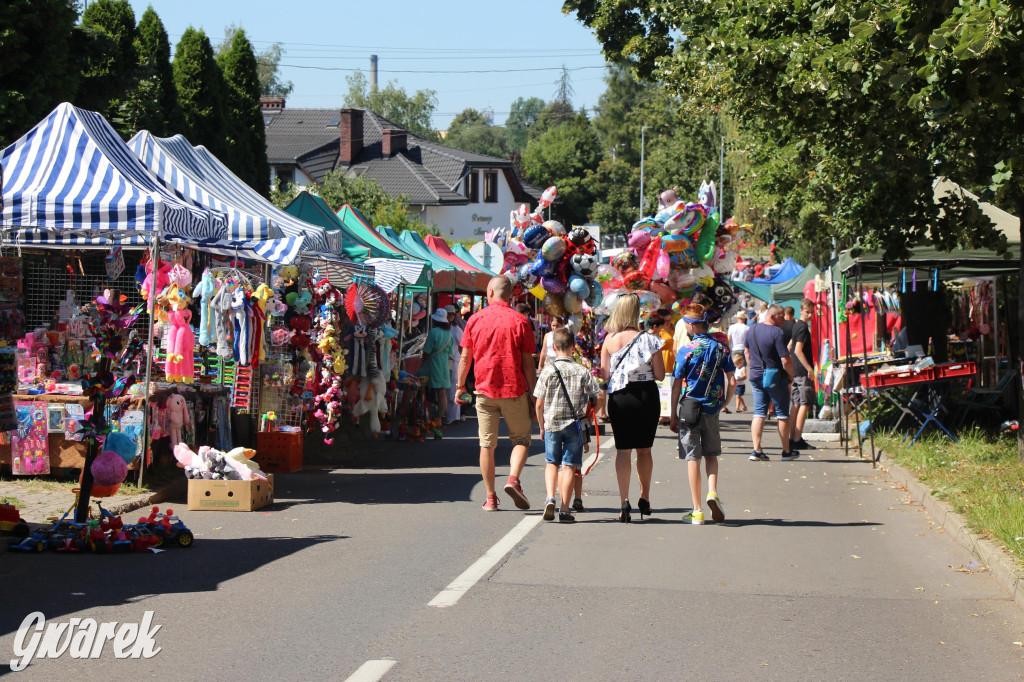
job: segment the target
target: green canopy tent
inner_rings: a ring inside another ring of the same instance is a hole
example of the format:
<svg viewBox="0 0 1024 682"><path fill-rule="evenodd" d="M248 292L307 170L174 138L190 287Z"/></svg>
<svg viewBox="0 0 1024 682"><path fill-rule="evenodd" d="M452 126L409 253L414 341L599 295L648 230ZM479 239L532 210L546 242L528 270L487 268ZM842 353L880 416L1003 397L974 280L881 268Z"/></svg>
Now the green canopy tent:
<svg viewBox="0 0 1024 682"><path fill-rule="evenodd" d="M361 259L368 257L395 257L392 253L365 241L358 235L350 231L341 219L335 214L321 197L302 191L294 198L284 210L288 213L306 222L324 227L328 232L335 231L340 231L343 237L342 242L347 256L349 247L361 249L367 254Z"/></svg>
<svg viewBox="0 0 1024 682"><path fill-rule="evenodd" d="M485 267L476 259L472 255L462 244L456 244L451 247L452 251L464 261L468 264L480 270L485 273L493 276L498 274Z"/></svg>

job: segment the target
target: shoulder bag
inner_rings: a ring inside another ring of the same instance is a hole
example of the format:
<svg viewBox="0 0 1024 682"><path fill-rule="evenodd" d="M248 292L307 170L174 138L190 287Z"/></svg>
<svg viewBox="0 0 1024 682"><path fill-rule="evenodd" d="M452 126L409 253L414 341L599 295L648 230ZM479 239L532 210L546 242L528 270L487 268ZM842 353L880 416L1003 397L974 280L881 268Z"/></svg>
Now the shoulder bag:
<svg viewBox="0 0 1024 682"><path fill-rule="evenodd" d="M563 378L554 361L552 361L552 368L557 376L564 396L574 417L574 424L576 427L582 443L589 443L589 430L585 425L581 424L584 418L577 416L580 415L572 401Z"/></svg>
<svg viewBox="0 0 1024 682"><path fill-rule="evenodd" d="M766 390L774 388L778 385L779 379L779 368L766 368L760 348L757 342L757 338L755 332L757 328L761 324L755 324L751 332L751 336L753 336L753 342L752 347L757 349L757 353L759 361L762 367L762 388Z"/></svg>

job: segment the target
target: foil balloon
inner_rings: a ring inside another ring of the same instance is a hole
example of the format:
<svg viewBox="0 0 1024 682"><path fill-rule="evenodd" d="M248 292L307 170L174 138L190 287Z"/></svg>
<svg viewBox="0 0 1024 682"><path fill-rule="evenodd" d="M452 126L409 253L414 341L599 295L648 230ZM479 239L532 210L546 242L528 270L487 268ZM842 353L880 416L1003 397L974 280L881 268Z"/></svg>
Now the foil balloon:
<svg viewBox="0 0 1024 682"><path fill-rule="evenodd" d="M663 279L667 278L670 268L670 256L665 250L661 250L658 255L655 267L655 273L659 279Z"/></svg>
<svg viewBox="0 0 1024 682"><path fill-rule="evenodd" d="M571 315L577 314L582 311L582 303L581 298L571 291L567 291L563 297L563 304L567 313Z"/></svg>
<svg viewBox="0 0 1024 682"><path fill-rule="evenodd" d="M636 255L628 251L623 251L612 260L611 265L624 275L639 268L639 260Z"/></svg>
<svg viewBox="0 0 1024 682"><path fill-rule="evenodd" d="M673 235L664 235L662 238L662 247L664 251L671 253L681 252L691 247L691 243L687 236L671 234Z"/></svg>
<svg viewBox="0 0 1024 682"><path fill-rule="evenodd" d="M669 285L663 282L653 282L650 290L658 296L664 305L670 305L677 300L678 297L676 291L672 289Z"/></svg>
<svg viewBox="0 0 1024 682"><path fill-rule="evenodd" d="M545 241L540 250L543 258L548 261L557 261L561 259L565 253L566 249L566 244L565 240L558 236L554 236Z"/></svg>
<svg viewBox="0 0 1024 682"><path fill-rule="evenodd" d="M505 250L506 259L510 255L522 256L525 259L528 255L529 249L522 241L521 239L513 238L509 240Z"/></svg>
<svg viewBox="0 0 1024 682"><path fill-rule="evenodd" d="M559 221L549 220L542 223L542 226L546 228L550 233L556 236L566 236L567 234L566 228Z"/></svg>
<svg viewBox="0 0 1024 682"><path fill-rule="evenodd" d="M531 289L538 284L539 280L538 276L534 275L531 270L531 264L528 263L520 267L518 271L519 280L527 289Z"/></svg>
<svg viewBox="0 0 1024 682"><path fill-rule="evenodd" d="M539 249L552 234L544 227L540 225L536 225L526 230L522 239L524 244L530 249Z"/></svg>
<svg viewBox="0 0 1024 682"><path fill-rule="evenodd" d="M626 289L633 291L647 290L650 285L650 279L646 274L641 271L637 270L624 275L623 279L623 283Z"/></svg>
<svg viewBox="0 0 1024 682"><path fill-rule="evenodd" d="M634 249L638 252L643 252L651 242L651 234L646 230L635 230L628 235L628 244L629 248Z"/></svg>
<svg viewBox="0 0 1024 682"><path fill-rule="evenodd" d="M591 289L590 294L587 298L588 305L595 308L602 305L604 298L604 292L601 286L595 284Z"/></svg>
<svg viewBox="0 0 1024 682"><path fill-rule="evenodd" d="M566 291L566 282L556 277L542 276L539 284L549 293L560 294Z"/></svg>
<svg viewBox="0 0 1024 682"><path fill-rule="evenodd" d="M592 253L596 248L596 244L590 232L586 228L576 227L568 235L569 242L578 250L588 253Z"/></svg>
<svg viewBox="0 0 1024 682"><path fill-rule="evenodd" d="M581 316L577 314L573 314L568 317L567 323L568 327L572 330L574 334L578 334L582 328L583 324L583 320Z"/></svg>
<svg viewBox="0 0 1024 682"><path fill-rule="evenodd" d="M694 236L701 231L707 217L707 208L701 204L695 203L691 203L686 205L684 214L681 220L683 233L687 236Z"/></svg>
<svg viewBox="0 0 1024 682"><path fill-rule="evenodd" d="M606 264L602 264L597 267L594 279L604 287L607 288L607 285L616 280L621 281L622 275L618 270L611 266ZM611 287L615 289L620 287Z"/></svg>
<svg viewBox="0 0 1024 682"><path fill-rule="evenodd" d="M578 253L573 255L570 262L572 270L578 275L586 279L593 279L598 273L601 266L598 257L594 254L582 253Z"/></svg>
<svg viewBox="0 0 1024 682"><path fill-rule="evenodd" d="M546 313L555 317L566 317L567 315L563 300L563 296L555 294L549 294L543 298L543 303Z"/></svg>
<svg viewBox="0 0 1024 682"><path fill-rule="evenodd" d="M550 186L544 190L538 203L538 208L541 209L546 208L551 205L557 196L557 191L556 186Z"/></svg>
<svg viewBox="0 0 1024 682"><path fill-rule="evenodd" d="M716 274L727 274L732 272L736 264L738 254L734 251L723 251L721 255L712 262L712 268Z"/></svg>
<svg viewBox="0 0 1024 682"><path fill-rule="evenodd" d="M639 300L642 313L649 314L655 311L662 306L662 300L658 295L650 291L639 291L637 294Z"/></svg>
<svg viewBox="0 0 1024 682"><path fill-rule="evenodd" d="M548 260L544 258L543 254L540 254L532 263L528 264L532 275L539 277L547 277L553 275L557 268L557 263Z"/></svg>
<svg viewBox="0 0 1024 682"><path fill-rule="evenodd" d="M568 289L582 299L588 299L591 291L591 287L584 278L578 275L572 275L568 281Z"/></svg>
<svg viewBox="0 0 1024 682"><path fill-rule="evenodd" d="M624 295L632 293L624 289L617 289L610 292L607 292L603 301L603 307L609 311L613 310L618 300Z"/></svg>
<svg viewBox="0 0 1024 682"><path fill-rule="evenodd" d="M684 268L674 268L669 272L668 282L669 286L675 291L680 292L694 286L695 281L689 270Z"/></svg>
<svg viewBox="0 0 1024 682"><path fill-rule="evenodd" d="M525 204L521 204L512 214L512 224L519 229L524 229L528 227L530 223L529 213L531 213Z"/></svg>
<svg viewBox="0 0 1024 682"><path fill-rule="evenodd" d="M543 300L544 300L548 293L538 284L530 289L529 292L537 298Z"/></svg>

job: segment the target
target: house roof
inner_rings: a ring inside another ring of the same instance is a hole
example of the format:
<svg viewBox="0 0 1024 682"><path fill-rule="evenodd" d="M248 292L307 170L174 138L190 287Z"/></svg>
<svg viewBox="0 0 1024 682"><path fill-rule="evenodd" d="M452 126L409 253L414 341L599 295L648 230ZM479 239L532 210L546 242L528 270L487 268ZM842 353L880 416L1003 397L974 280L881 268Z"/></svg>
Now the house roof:
<svg viewBox="0 0 1024 682"><path fill-rule="evenodd" d="M372 177L393 195L405 194L410 204L433 205L464 205L469 202L459 191L463 178L472 168L490 168L502 171L516 201L535 203L541 195L541 190L523 181L509 160L456 149L426 140L411 133L407 133L405 150L388 157L383 156L383 130L402 130L401 126L369 110L363 110L363 147L353 163L346 167L339 165L338 110L334 109L286 109L264 111L268 159L270 164L294 164L319 183L328 172L343 167L349 177Z"/></svg>

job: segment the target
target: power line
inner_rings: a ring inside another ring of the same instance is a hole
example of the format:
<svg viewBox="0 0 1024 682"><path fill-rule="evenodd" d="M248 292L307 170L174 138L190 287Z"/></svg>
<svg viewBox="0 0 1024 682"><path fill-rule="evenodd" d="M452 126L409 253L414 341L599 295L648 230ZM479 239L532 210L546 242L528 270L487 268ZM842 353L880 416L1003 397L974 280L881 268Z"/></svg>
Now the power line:
<svg viewBox="0 0 1024 682"><path fill-rule="evenodd" d="M563 66L557 67L547 67L512 69L487 69L465 70L400 70L390 69L377 71L383 74L482 74L505 73L537 72L546 71L563 71ZM271 62L257 60L261 64L270 66L325 71L348 72L364 71L364 69L357 68L332 67L279 63L275 64ZM607 68L607 64L603 65L584 66L568 68L567 71L575 71Z"/></svg>

